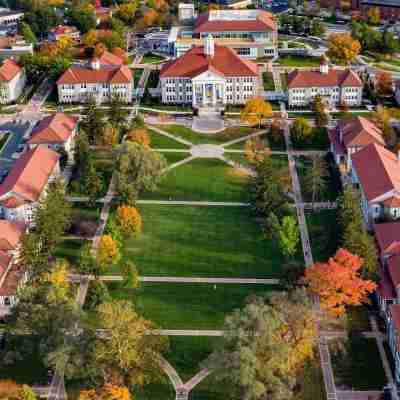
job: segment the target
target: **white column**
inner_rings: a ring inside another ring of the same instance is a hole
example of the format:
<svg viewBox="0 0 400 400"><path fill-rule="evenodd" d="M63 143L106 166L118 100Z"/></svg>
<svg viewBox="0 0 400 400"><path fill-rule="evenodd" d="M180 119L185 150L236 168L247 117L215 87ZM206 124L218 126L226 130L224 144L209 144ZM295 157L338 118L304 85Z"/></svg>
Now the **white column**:
<svg viewBox="0 0 400 400"><path fill-rule="evenodd" d="M192 84L192 106L195 107L196 105L196 90L197 86L198 85Z"/></svg>
<svg viewBox="0 0 400 400"><path fill-rule="evenodd" d="M205 84L202 84L202 104L204 107L205 101L205 91L206 93L205 88Z"/></svg>
<svg viewBox="0 0 400 400"><path fill-rule="evenodd" d="M216 104L216 100L217 102L216 95L216 84L213 84L213 91L212 89L213 95L213 99L212 99L214 107Z"/></svg>

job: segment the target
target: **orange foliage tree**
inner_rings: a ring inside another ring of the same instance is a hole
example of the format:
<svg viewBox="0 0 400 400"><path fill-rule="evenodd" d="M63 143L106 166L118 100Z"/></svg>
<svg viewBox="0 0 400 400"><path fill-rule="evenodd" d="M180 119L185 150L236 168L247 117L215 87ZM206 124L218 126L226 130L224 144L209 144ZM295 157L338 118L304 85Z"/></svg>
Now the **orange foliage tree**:
<svg viewBox="0 0 400 400"><path fill-rule="evenodd" d="M391 74L387 72L381 71L383 72L379 72L376 76L376 88L379 95L384 96L389 96L393 94L393 79Z"/></svg>
<svg viewBox="0 0 400 400"><path fill-rule="evenodd" d="M350 64L358 55L361 49L360 42L352 37L349 33L334 33L329 36L328 43L329 50L327 55L332 58L335 62L345 64Z"/></svg>
<svg viewBox="0 0 400 400"><path fill-rule="evenodd" d="M148 133L146 128L139 128L141 129L136 129L129 132L127 135L126 139L129 141L135 142L145 147L145 148L149 148L151 143Z"/></svg>
<svg viewBox="0 0 400 400"><path fill-rule="evenodd" d="M128 58L126 53L123 49L119 47L116 47L112 49L112 54L122 59L124 64L127 64L128 62Z"/></svg>
<svg viewBox="0 0 400 400"><path fill-rule="evenodd" d="M105 384L104 386L96 390L94 389L80 391L79 400L133 400L127 387L123 386L119 386L110 384Z"/></svg>
<svg viewBox="0 0 400 400"><path fill-rule="evenodd" d="M327 263L316 263L305 270L305 280L308 285L311 292L319 296L321 300L321 306L331 314L335 316L340 316L344 314L346 306L354 305L352 306L360 305L367 301L367 295L375 290L376 285L373 281L367 280L363 280L360 276L359 271L363 264L363 260L359 257L342 248L336 252L335 256L330 258Z"/></svg>
<svg viewBox="0 0 400 400"><path fill-rule="evenodd" d="M142 219L140 214L138 210L134 207L129 206L125 205L122 205L117 208L117 224L123 234L128 235L141 233L142 229Z"/></svg>

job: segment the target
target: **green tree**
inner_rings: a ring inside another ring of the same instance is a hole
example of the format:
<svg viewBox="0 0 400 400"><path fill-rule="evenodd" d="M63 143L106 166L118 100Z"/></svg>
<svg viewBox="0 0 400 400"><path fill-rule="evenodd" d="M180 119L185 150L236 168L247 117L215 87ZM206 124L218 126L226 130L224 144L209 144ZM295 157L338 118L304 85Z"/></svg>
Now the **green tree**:
<svg viewBox="0 0 400 400"><path fill-rule="evenodd" d="M131 261L127 261L121 265L120 268L122 272L124 278L123 285L125 288L136 289L139 287L140 283L139 278L139 274L136 265Z"/></svg>
<svg viewBox="0 0 400 400"><path fill-rule="evenodd" d="M203 365L213 370L211 377L214 381L230 388L227 392L227 397L233 399L241 398L254 400L263 399L285 400L292 398L296 384L296 378L305 361L313 357L313 348L316 342L317 336L314 311L304 290L296 290L290 293L283 292L266 297L253 297L243 309L238 309L225 319L224 334L222 341Z"/></svg>
<svg viewBox="0 0 400 400"><path fill-rule="evenodd" d="M103 181L97 170L93 161L89 161L89 164L85 178L85 191L89 198L89 204L93 207L96 203L96 202L100 195L103 188Z"/></svg>
<svg viewBox="0 0 400 400"><path fill-rule="evenodd" d="M104 121L104 113L93 101L89 101L89 102L83 113L85 116L80 123L81 130L84 131L89 141L89 143L93 144L101 142L103 133Z"/></svg>
<svg viewBox="0 0 400 400"><path fill-rule="evenodd" d="M305 142L311 139L313 132L313 130L311 126L308 121L304 118L300 117L301 118L296 118L296 119L291 126L290 131L291 136L295 142Z"/></svg>
<svg viewBox="0 0 400 400"><path fill-rule="evenodd" d="M97 309L99 324L111 333L105 338L98 337L95 343L92 361L100 376L104 377L108 382L111 377L127 385L137 385L141 386L159 379L162 375L162 371L158 366L158 354L166 350L168 343L165 336L148 334L154 327L152 323L138 315L129 301L114 301L100 305Z"/></svg>
<svg viewBox="0 0 400 400"><path fill-rule="evenodd" d="M31 28L26 22L22 21L20 25L20 29L21 33L24 38L26 42L34 44L38 41L37 40L36 36L33 32Z"/></svg>
<svg viewBox="0 0 400 400"><path fill-rule="evenodd" d="M284 256L289 258L294 256L297 250L300 239L299 230L296 219L292 216L284 216L280 225L277 233L278 237L279 246Z"/></svg>
<svg viewBox="0 0 400 400"><path fill-rule="evenodd" d="M317 19L313 19L311 26L310 32L312 36L322 37L325 33L326 32L326 28L325 27L321 21Z"/></svg>
<svg viewBox="0 0 400 400"><path fill-rule="evenodd" d="M158 184L167 165L165 158L157 153L145 148L145 147L133 142L125 142L122 147L120 156L117 163L115 174L116 190L120 196L123 203L130 205L134 204L139 194L144 191L154 191Z"/></svg>
<svg viewBox="0 0 400 400"><path fill-rule="evenodd" d="M81 7L73 7L65 13L67 18L68 18L70 25L76 26L80 32L84 34L92 29L96 29L96 19L93 11L86 7Z"/></svg>
<svg viewBox="0 0 400 400"><path fill-rule="evenodd" d="M326 188L326 179L329 175L328 168L327 164L325 160L318 156L312 156L312 167L307 170L304 179L304 187L307 194L311 195L311 200L313 203L317 200L320 199Z"/></svg>
<svg viewBox="0 0 400 400"><path fill-rule="evenodd" d="M328 121L328 116L325 110L326 108L325 104L321 96L319 95L318 95L314 97L313 104L313 109L315 113L316 125L319 127L323 127L327 125Z"/></svg>
<svg viewBox="0 0 400 400"><path fill-rule="evenodd" d="M111 125L119 129L123 128L126 125L129 114L128 110L123 107L127 106L117 97L113 96L109 104L109 108L107 114L108 120Z"/></svg>

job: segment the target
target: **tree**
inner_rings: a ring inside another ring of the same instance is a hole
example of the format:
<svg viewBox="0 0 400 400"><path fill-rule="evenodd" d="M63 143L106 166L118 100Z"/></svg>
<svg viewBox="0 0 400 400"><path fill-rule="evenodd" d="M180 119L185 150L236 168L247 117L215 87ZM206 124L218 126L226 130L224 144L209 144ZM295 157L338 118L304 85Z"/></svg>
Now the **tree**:
<svg viewBox="0 0 400 400"><path fill-rule="evenodd" d="M151 142L148 132L146 128L137 128L132 130L126 135L126 140L133 142L135 142L147 148L150 148Z"/></svg>
<svg viewBox="0 0 400 400"><path fill-rule="evenodd" d="M380 15L380 11L378 7L371 7L367 12L368 22L372 25L379 25L380 23L381 18Z"/></svg>
<svg viewBox="0 0 400 400"><path fill-rule="evenodd" d="M128 387L109 384L105 384L105 385L99 388L95 389L85 390L81 391L78 400L131 400L131 396Z"/></svg>
<svg viewBox="0 0 400 400"><path fill-rule="evenodd" d="M90 159L88 163L87 171L85 173L85 179L84 183L85 191L89 198L89 205L94 206L100 195L103 188L103 182L102 178L99 174L93 161Z"/></svg>
<svg viewBox="0 0 400 400"><path fill-rule="evenodd" d="M296 118L296 119L293 123L290 128L290 133L293 139L298 142L302 142L307 141L311 138L313 131L311 126L308 121L304 118L300 117L301 118Z"/></svg>
<svg viewBox="0 0 400 400"><path fill-rule="evenodd" d="M11 380L5 379L0 381L0 398L4 400L37 400L37 397L33 390L29 386L25 385L20 386L15 382Z"/></svg>
<svg viewBox="0 0 400 400"><path fill-rule="evenodd" d="M313 19L312 23L311 24L311 28L310 32L312 36L322 37L325 33L326 32L326 28L325 27L321 21L317 19Z"/></svg>
<svg viewBox="0 0 400 400"><path fill-rule="evenodd" d="M318 95L314 97L313 104L313 109L315 113L316 125L319 127L323 127L327 125L328 121L328 116L325 110L326 107L324 102L321 96L319 95Z"/></svg>
<svg viewBox="0 0 400 400"><path fill-rule="evenodd" d="M90 310L94 310L101 304L111 301L111 297L109 293L107 285L101 281L97 279L90 283L90 284L85 302L85 308Z"/></svg>
<svg viewBox="0 0 400 400"><path fill-rule="evenodd" d="M298 225L296 219L292 216L284 216L278 230L277 234L278 238L279 246L284 256L289 258L294 256L297 250L300 239Z"/></svg>
<svg viewBox="0 0 400 400"><path fill-rule="evenodd" d="M136 289L138 288L140 284L139 275L138 271L134 263L130 261L127 261L120 266L123 277L124 278L123 285L125 288Z"/></svg>
<svg viewBox="0 0 400 400"><path fill-rule="evenodd" d="M124 235L136 235L142 232L142 219L140 214L137 208L125 205L122 205L117 208L117 224Z"/></svg>
<svg viewBox="0 0 400 400"><path fill-rule="evenodd" d="M85 33L91 30L96 28L96 20L93 6L88 7L83 5L77 7L73 7L65 13L65 14L68 19L70 25L77 27L80 32Z"/></svg>
<svg viewBox="0 0 400 400"><path fill-rule="evenodd" d="M111 101L110 99L109 109L107 113L108 118L109 122L112 126L116 127L119 129L126 125L128 114L129 116L129 111L123 107L125 107L125 106L117 96L112 96Z"/></svg>
<svg viewBox="0 0 400 400"><path fill-rule="evenodd" d="M245 143L244 153L246 158L249 163L254 164L260 162L271 155L271 152L269 148L265 146L264 142L258 137L254 137L247 140Z"/></svg>
<svg viewBox="0 0 400 400"><path fill-rule="evenodd" d="M381 96L389 96L393 95L393 79L391 74L387 72L382 71L377 74L376 79L376 85L377 93Z"/></svg>
<svg viewBox="0 0 400 400"><path fill-rule="evenodd" d="M138 4L136 1L133 1L122 4L119 5L115 16L127 24L133 24L135 21L135 14Z"/></svg>
<svg viewBox="0 0 400 400"><path fill-rule="evenodd" d="M69 271L68 265L66 261L58 261L55 265L50 272L44 273L42 278L42 282L46 285L48 285L47 297L47 301L50 303L61 301L66 302L72 297L71 286L70 282L68 277Z"/></svg>
<svg viewBox="0 0 400 400"><path fill-rule="evenodd" d="M113 125L109 124L108 124L104 126L102 133L101 141L101 145L109 147L113 147L117 145L118 144L119 136L118 130Z"/></svg>
<svg viewBox="0 0 400 400"><path fill-rule="evenodd" d="M33 32L31 28L26 22L22 21L20 27L20 31L26 42L34 44L38 41L37 40L36 36Z"/></svg>
<svg viewBox="0 0 400 400"><path fill-rule="evenodd" d="M165 158L161 155L146 148L136 143L129 142L125 142L122 146L115 173L116 190L120 196L123 203L130 205L134 204L137 198L138 194L145 190L150 191L154 191L162 176L163 172L167 165Z"/></svg>
<svg viewBox="0 0 400 400"><path fill-rule="evenodd" d="M101 141L103 133L104 122L103 124L104 115L103 111L99 108L97 106L93 101L89 101L87 106L83 113L85 116L80 123L80 127L85 133L90 143L94 144L95 143Z"/></svg>
<svg viewBox="0 0 400 400"><path fill-rule="evenodd" d="M329 175L327 163L326 164L325 160L318 156L312 156L312 168L307 169L304 179L304 187L307 193L311 194L312 202L313 203L318 199L319 199L326 188L326 179Z"/></svg>
<svg viewBox="0 0 400 400"><path fill-rule="evenodd" d="M119 244L113 239L111 235L106 234L101 236L99 244L97 251L97 262L103 269L108 266L118 263L121 256L119 249Z"/></svg>
<svg viewBox="0 0 400 400"><path fill-rule="evenodd" d="M264 120L273 117L272 106L261 97L253 97L247 101L243 110L241 113L241 119L251 125L258 125L260 129Z"/></svg>
<svg viewBox="0 0 400 400"><path fill-rule="evenodd" d="M116 47L112 49L112 54L118 57L123 60L123 63L126 64L128 63L128 57L126 53L123 49L119 47Z"/></svg>
<svg viewBox="0 0 400 400"><path fill-rule="evenodd" d="M376 124L381 130L386 141L387 140L388 141L393 140L394 135L394 131L391 124L391 115L390 111L386 108L380 105L375 109L377 110L373 113L372 118Z"/></svg>
<svg viewBox="0 0 400 400"><path fill-rule="evenodd" d="M253 296L242 310L237 309L225 319L222 341L203 365L213 370L211 379L228 387L227 396L232 399L267 399L282 400L292 398L297 376L304 363L313 356L313 350L317 337L314 312L304 290L296 290L290 293L284 292L266 297Z"/></svg>
<svg viewBox="0 0 400 400"><path fill-rule="evenodd" d="M311 292L319 296L321 300L321 306L332 315L337 317L343 315L347 306L356 306L367 302L367 295L375 290L376 284L369 280L364 280L359 276L359 271L363 263L362 259L346 250L341 248L336 252L335 256L330 258L327 263L317 263L305 269L305 281L308 285Z"/></svg>
<svg viewBox="0 0 400 400"><path fill-rule="evenodd" d="M358 199L355 192L349 184L345 189L337 201L338 205L338 219L341 230L341 240L342 246L352 253L357 255L363 259L363 267L361 273L364 278L373 279L377 279L377 273L378 259L374 242L365 229Z"/></svg>
<svg viewBox="0 0 400 400"><path fill-rule="evenodd" d="M361 49L360 41L353 39L351 35L347 33L334 33L329 36L328 43L329 50L328 51L328 56L332 58L335 62L345 64L350 64L358 55Z"/></svg>
<svg viewBox="0 0 400 400"><path fill-rule="evenodd" d="M98 337L95 344L92 361L103 377L109 382L117 382L129 385L137 385L142 386L147 383L157 380L162 372L158 367L158 355L167 348L167 339L160 335L152 335L150 330L154 327L152 323L138 315L129 301L114 301L100 305L98 311L99 324L111 333L105 338Z"/></svg>
<svg viewBox="0 0 400 400"><path fill-rule="evenodd" d="M77 268L80 273L86 275L94 275L95 277L99 276L102 271L102 268L97 261L97 259L92 251L92 247L91 243L86 243L82 248L79 255L78 263Z"/></svg>

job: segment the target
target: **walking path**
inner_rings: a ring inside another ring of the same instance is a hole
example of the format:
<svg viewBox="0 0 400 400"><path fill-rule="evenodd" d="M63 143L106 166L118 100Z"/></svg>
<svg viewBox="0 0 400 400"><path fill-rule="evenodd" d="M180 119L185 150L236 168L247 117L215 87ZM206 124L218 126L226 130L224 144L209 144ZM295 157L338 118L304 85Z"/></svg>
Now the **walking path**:
<svg viewBox="0 0 400 400"><path fill-rule="evenodd" d="M239 278L225 278L203 277L182 277L160 276L140 276L139 280L143 282L166 283L194 283L217 284L252 284L273 285L277 285L281 282L277 279ZM81 282L82 279L93 280L98 279L101 281L109 282L118 281L123 281L124 277L120 275L102 275L97 278L92 275L87 276L76 274L69 275L69 279L74 282Z"/></svg>

